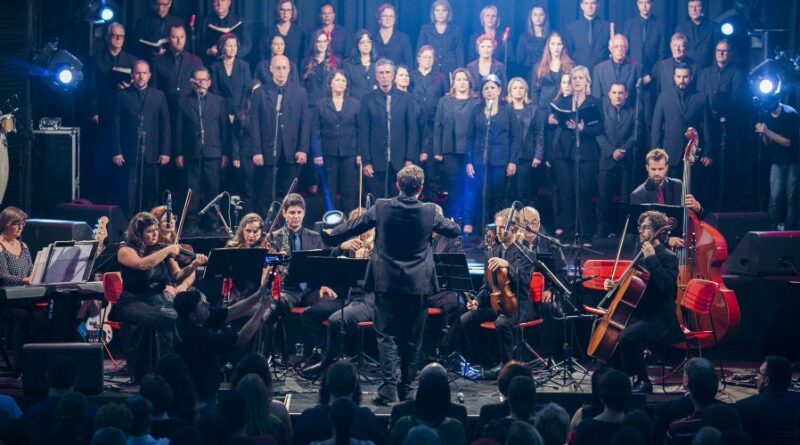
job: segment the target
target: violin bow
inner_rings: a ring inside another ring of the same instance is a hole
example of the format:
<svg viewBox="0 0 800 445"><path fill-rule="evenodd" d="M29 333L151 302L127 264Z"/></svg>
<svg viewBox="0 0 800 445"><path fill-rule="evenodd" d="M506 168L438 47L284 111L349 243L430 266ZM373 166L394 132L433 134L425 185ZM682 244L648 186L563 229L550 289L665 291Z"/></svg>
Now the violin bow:
<svg viewBox="0 0 800 445"><path fill-rule="evenodd" d="M181 236L189 206L191 199L193 195L192 189L188 189L186 197L182 211L175 238L173 244L178 244Z"/></svg>
<svg viewBox="0 0 800 445"><path fill-rule="evenodd" d="M284 209L286 201L287 196L292 193L296 187L298 183L298 179L294 178L293 182L292 182L286 195L282 200L277 214L272 222L269 230L266 236L270 237L276 226Z"/></svg>
<svg viewBox="0 0 800 445"><path fill-rule="evenodd" d="M627 231L630 219L630 214L626 218L623 230L620 236L620 241L618 247L614 264L612 270L610 278L613 282L618 265L620 259L621 253L623 247L625 235Z"/></svg>

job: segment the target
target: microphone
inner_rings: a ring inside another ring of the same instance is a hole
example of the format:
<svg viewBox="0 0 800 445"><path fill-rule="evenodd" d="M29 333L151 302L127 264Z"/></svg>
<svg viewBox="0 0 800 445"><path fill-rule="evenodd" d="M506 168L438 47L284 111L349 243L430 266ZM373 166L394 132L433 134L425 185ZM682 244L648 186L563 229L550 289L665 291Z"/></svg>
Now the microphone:
<svg viewBox="0 0 800 445"><path fill-rule="evenodd" d="M583 276L575 278L573 281L574 284L579 284L584 282L589 281L599 276L599 274L592 274L594 275Z"/></svg>
<svg viewBox="0 0 800 445"><path fill-rule="evenodd" d="M283 94L279 93L277 97L275 112L280 113L282 104L283 96Z"/></svg>
<svg viewBox="0 0 800 445"><path fill-rule="evenodd" d="M387 115L391 113L391 100L392 98L391 94L387 94L386 97L386 109Z"/></svg>
<svg viewBox="0 0 800 445"><path fill-rule="evenodd" d="M506 222L504 229L504 234L508 233L509 230L514 216L514 214L517 210L517 204L520 202L516 201L515 200L512 204L511 208L511 212Z"/></svg>
<svg viewBox="0 0 800 445"><path fill-rule="evenodd" d="M374 196L370 193L368 193L366 197L365 208L367 210L369 210L373 204L375 200Z"/></svg>
<svg viewBox="0 0 800 445"><path fill-rule="evenodd" d="M485 114L487 119L489 119L491 112L492 109L494 104L494 100L493 99L489 99L487 102L485 109Z"/></svg>
<svg viewBox="0 0 800 445"><path fill-rule="evenodd" d="M203 215L209 211L218 201L222 199L222 197L226 195L227 192L223 192L218 195L211 201L197 214L202 215Z"/></svg>
<svg viewBox="0 0 800 445"><path fill-rule="evenodd" d="M166 227L170 230L172 222L171 221L173 217L172 195L170 190L166 190Z"/></svg>
<svg viewBox="0 0 800 445"><path fill-rule="evenodd" d="M190 28L194 28L195 27L196 15L194 14L193 13L190 17L189 22L189 26Z"/></svg>
<svg viewBox="0 0 800 445"><path fill-rule="evenodd" d="M509 36L510 28L511 27L506 27L502 36L502 42L505 44L507 41Z"/></svg>

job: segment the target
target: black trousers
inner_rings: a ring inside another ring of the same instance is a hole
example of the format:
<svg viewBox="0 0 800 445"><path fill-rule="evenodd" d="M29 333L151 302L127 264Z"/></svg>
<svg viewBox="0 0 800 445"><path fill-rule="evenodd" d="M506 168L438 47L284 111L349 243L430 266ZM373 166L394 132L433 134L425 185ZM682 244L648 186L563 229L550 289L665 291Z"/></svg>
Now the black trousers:
<svg viewBox="0 0 800 445"><path fill-rule="evenodd" d="M622 370L630 376L637 377L644 380L648 378L647 373L646 363L643 355L645 348L649 346L664 349L668 346L660 342L657 333L669 331L670 325L668 322L657 319L639 319L627 325L620 335L618 344L619 356L621 362Z"/></svg>
<svg viewBox="0 0 800 445"><path fill-rule="evenodd" d="M255 188L258 192L256 196L256 209L263 217L267 214L269 206L273 201L273 176L277 171L277 190L275 193L275 201L281 201L288 190L294 178L298 177L300 170L300 166L294 163L287 163L282 154L275 170L272 165L265 165L262 167L255 167L254 173L256 185Z"/></svg>
<svg viewBox="0 0 800 445"><path fill-rule="evenodd" d="M357 164L355 162L355 156L324 156L324 169L327 181L327 189L334 209L338 209L342 211L346 214L350 211L358 206L357 199L357 192L359 173Z"/></svg>
<svg viewBox="0 0 800 445"><path fill-rule="evenodd" d="M597 231L601 234L606 234L622 228L617 228L618 222L615 217L615 206L613 202L614 195L619 195L621 202L628 202L631 190L630 174L631 170L628 163L617 163L613 168L606 170L600 170L598 176L598 197L597 210L598 226Z"/></svg>
<svg viewBox="0 0 800 445"><path fill-rule="evenodd" d="M495 336L501 360L503 364L512 358L513 350L513 322L511 318L504 315L498 315L487 307L481 307L474 311L468 311L461 315L459 325L460 334L466 347L465 351L473 357L477 358L482 367L491 368L497 363L491 354L491 343L487 340L491 334L484 329L480 327L481 323L489 321L495 321Z"/></svg>
<svg viewBox="0 0 800 445"><path fill-rule="evenodd" d="M374 320L375 313L374 306L362 300L352 301L346 304L343 313L340 299L333 300L323 299L307 309L303 314L302 320L309 333L316 348L324 348L325 356L323 360L326 364L332 362L339 353L340 340L339 336L342 326L347 336L355 332L356 323ZM321 323L325 320L329 320L327 328ZM347 298L344 294L338 298Z"/></svg>
<svg viewBox="0 0 800 445"><path fill-rule="evenodd" d="M438 308L443 311L443 317L438 317L437 323L434 325L433 320L428 320L432 327L428 329L429 337L425 341L430 344L435 344L443 341L445 350L449 352L453 350L455 338L452 333L457 331L457 326L461 315L465 310L459 294L455 292L448 291L437 293L428 297L427 307ZM442 334L445 324L450 327L449 332Z"/></svg>
<svg viewBox="0 0 800 445"><path fill-rule="evenodd" d="M532 160L531 159L521 160L517 166L515 189L515 197L524 205L533 205L537 194L538 185L542 182L539 177L543 172L544 168L543 164L536 168L532 167Z"/></svg>
<svg viewBox="0 0 800 445"><path fill-rule="evenodd" d="M384 198L398 195L396 184L396 179L397 171L391 166L387 166L387 171L381 171L381 172L375 170L373 178L364 177L365 186L369 192L376 198ZM384 192L387 172L388 170L388 196Z"/></svg>
<svg viewBox="0 0 800 445"><path fill-rule="evenodd" d="M396 400L396 391L398 384L408 388L416 377L420 353L420 349L426 320L426 296L397 293L376 293L376 312L375 327L377 339L382 381L378 388L378 393L382 396L392 400ZM400 378L398 382L396 371L398 364L400 368Z"/></svg>
<svg viewBox="0 0 800 445"><path fill-rule="evenodd" d="M189 205L188 215L186 219L192 220L196 219L197 212L220 193L221 166L221 162L220 158L185 158L184 171L186 187L193 191L193 197ZM216 218L212 211L210 218Z"/></svg>
<svg viewBox="0 0 800 445"><path fill-rule="evenodd" d="M127 159L122 167L113 167L115 177L117 202L125 210L127 215L131 216L140 211L148 211L153 207L160 203L160 166L157 164L144 163L142 173L142 203L139 202L139 170L134 159Z"/></svg>
<svg viewBox="0 0 800 445"><path fill-rule="evenodd" d="M583 237L590 237L594 232L594 212L592 200L596 192L598 169L598 161L581 161L577 170L579 190L575 190L575 162L566 158L553 161L555 177L559 193L561 219L566 236L571 236L576 233L575 218L575 200L578 200L579 229Z"/></svg>
<svg viewBox="0 0 800 445"><path fill-rule="evenodd" d="M441 162L433 160L433 163L438 164L439 182L442 191L447 193L447 201L444 210L444 214L457 220L466 220L464 194L466 183L466 176L464 158L464 154L444 154Z"/></svg>
<svg viewBox="0 0 800 445"><path fill-rule="evenodd" d="M163 293L145 294L135 294L124 292L117 306L121 317L121 321L126 324L126 335L125 356L130 372L139 383L144 375L155 370L157 362L162 356L170 352L177 314L172 305Z"/></svg>

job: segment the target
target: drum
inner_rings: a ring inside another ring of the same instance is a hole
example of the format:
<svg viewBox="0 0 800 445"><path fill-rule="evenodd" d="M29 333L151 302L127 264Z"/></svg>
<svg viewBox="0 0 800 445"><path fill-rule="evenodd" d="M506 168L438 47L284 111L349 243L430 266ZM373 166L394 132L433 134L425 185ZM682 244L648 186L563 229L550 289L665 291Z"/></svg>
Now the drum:
<svg viewBox="0 0 800 445"><path fill-rule="evenodd" d="M0 133L7 134L16 131L15 118L13 114L8 114L0 116Z"/></svg>

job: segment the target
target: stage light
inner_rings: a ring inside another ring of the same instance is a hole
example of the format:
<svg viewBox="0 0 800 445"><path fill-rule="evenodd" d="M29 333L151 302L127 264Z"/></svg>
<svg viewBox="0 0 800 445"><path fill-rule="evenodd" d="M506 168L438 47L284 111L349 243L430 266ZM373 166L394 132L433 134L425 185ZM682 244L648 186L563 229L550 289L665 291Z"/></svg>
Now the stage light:
<svg viewBox="0 0 800 445"><path fill-rule="evenodd" d="M82 62L66 50L59 50L48 60L46 68L46 75L50 80L50 84L59 90L65 92L69 92L77 88L83 80Z"/></svg>
<svg viewBox="0 0 800 445"><path fill-rule="evenodd" d="M100 9L99 16L100 19L106 22L111 22L115 17L115 12L113 8L109 6L105 6Z"/></svg>
<svg viewBox="0 0 800 445"><path fill-rule="evenodd" d="M334 228L344 222L345 218L343 212L337 210L333 210L325 213L322 219L323 228L328 229Z"/></svg>
<svg viewBox="0 0 800 445"><path fill-rule="evenodd" d="M722 34L726 36L730 36L734 34L735 30L735 27L733 23L727 22L722 24L720 29L721 29Z"/></svg>
<svg viewBox="0 0 800 445"><path fill-rule="evenodd" d="M761 79L758 85L759 93L766 95L772 94L775 91L776 85L774 81L770 79Z"/></svg>
<svg viewBox="0 0 800 445"><path fill-rule="evenodd" d="M58 71L57 78L59 82L65 85L71 84L74 79L74 76L71 70L67 66Z"/></svg>

